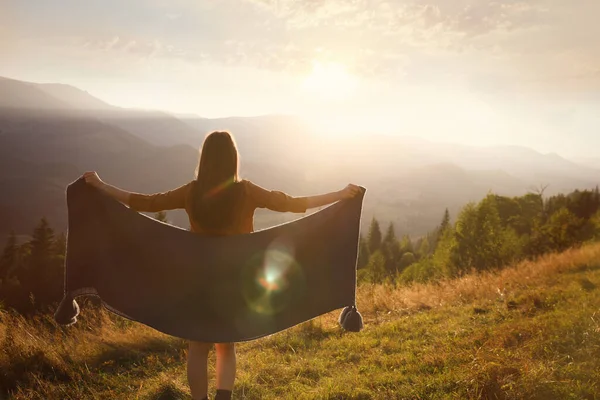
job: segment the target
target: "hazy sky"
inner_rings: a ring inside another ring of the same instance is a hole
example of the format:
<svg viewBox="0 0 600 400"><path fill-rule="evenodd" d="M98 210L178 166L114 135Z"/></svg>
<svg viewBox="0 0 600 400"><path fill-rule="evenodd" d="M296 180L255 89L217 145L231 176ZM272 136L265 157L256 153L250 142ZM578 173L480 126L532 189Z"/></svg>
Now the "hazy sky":
<svg viewBox="0 0 600 400"><path fill-rule="evenodd" d="M600 0L529 0L417 0L395 1L363 0L197 0L193 1L171 0L0 0L0 76L39 82L59 82L75 85L115 105L192 113L208 117L286 113L307 115L334 132L374 131L398 133L438 140L476 144L520 144L569 156L600 154Z"/></svg>

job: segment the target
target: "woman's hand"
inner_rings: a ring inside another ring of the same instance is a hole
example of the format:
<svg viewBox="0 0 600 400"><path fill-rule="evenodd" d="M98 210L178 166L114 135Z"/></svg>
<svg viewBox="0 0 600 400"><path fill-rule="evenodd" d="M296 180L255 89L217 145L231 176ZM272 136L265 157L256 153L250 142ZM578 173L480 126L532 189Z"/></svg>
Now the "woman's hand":
<svg viewBox="0 0 600 400"><path fill-rule="evenodd" d="M101 180L98 175L95 171L89 171L83 174L83 176L87 184L99 189L106 194L120 202L124 204L129 206L130 204L129 199L130 201L131 192L126 191L113 186L106 183Z"/></svg>
<svg viewBox="0 0 600 400"><path fill-rule="evenodd" d="M101 187L106 184L99 178L98 174L94 171L89 171L83 174L83 178L85 179L86 183L92 186L97 188L101 188Z"/></svg>
<svg viewBox="0 0 600 400"><path fill-rule="evenodd" d="M353 184L349 184L340 192L341 198L342 199L347 199L355 197L355 196L361 192L361 188L358 186Z"/></svg>

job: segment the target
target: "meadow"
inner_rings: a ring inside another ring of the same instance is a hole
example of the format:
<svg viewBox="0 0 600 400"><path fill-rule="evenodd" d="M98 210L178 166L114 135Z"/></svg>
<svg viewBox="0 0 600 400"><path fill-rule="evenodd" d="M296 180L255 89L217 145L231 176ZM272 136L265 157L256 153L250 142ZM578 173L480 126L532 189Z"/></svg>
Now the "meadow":
<svg viewBox="0 0 600 400"><path fill-rule="evenodd" d="M338 312L333 312L278 334L238 345L238 378L233 398L247 399L600 399L600 244L591 244L494 271L467 275L434 283L399 286L361 283L358 288L358 307L365 319L365 329L359 333L342 332L337 323ZM85 303L78 323L70 327L58 327L49 315L26 318L5 310L0 312L0 399L31 399L190 399L185 373L186 343L182 340L164 335L140 324L128 321ZM214 356L211 352L211 364L214 369Z"/></svg>

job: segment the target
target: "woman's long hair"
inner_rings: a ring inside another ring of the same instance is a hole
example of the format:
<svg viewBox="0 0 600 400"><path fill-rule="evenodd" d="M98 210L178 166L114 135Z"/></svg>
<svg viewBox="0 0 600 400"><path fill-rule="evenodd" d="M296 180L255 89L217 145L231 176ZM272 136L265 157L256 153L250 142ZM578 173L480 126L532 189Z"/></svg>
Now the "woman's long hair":
<svg viewBox="0 0 600 400"><path fill-rule="evenodd" d="M205 231L222 232L234 229L242 196L238 173L238 150L232 137L228 132L216 131L211 133L206 137L202 146L193 193L192 219Z"/></svg>

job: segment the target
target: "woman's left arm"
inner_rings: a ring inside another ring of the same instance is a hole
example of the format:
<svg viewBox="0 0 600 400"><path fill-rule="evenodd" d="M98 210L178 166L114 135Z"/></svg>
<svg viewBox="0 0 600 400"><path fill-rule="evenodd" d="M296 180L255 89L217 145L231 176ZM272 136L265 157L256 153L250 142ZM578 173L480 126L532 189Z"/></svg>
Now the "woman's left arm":
<svg viewBox="0 0 600 400"><path fill-rule="evenodd" d="M83 176L87 184L89 184L94 187L104 192L115 199L124 204L129 206L130 201L130 197L132 193L113 186L106 183L101 180L96 172L91 171L89 172L85 172Z"/></svg>
<svg viewBox="0 0 600 400"><path fill-rule="evenodd" d="M320 195L311 196L305 197L307 204L307 209L319 207L333 203L340 200L349 199L357 195L361 190L359 186L351 184L348 184L343 190Z"/></svg>

